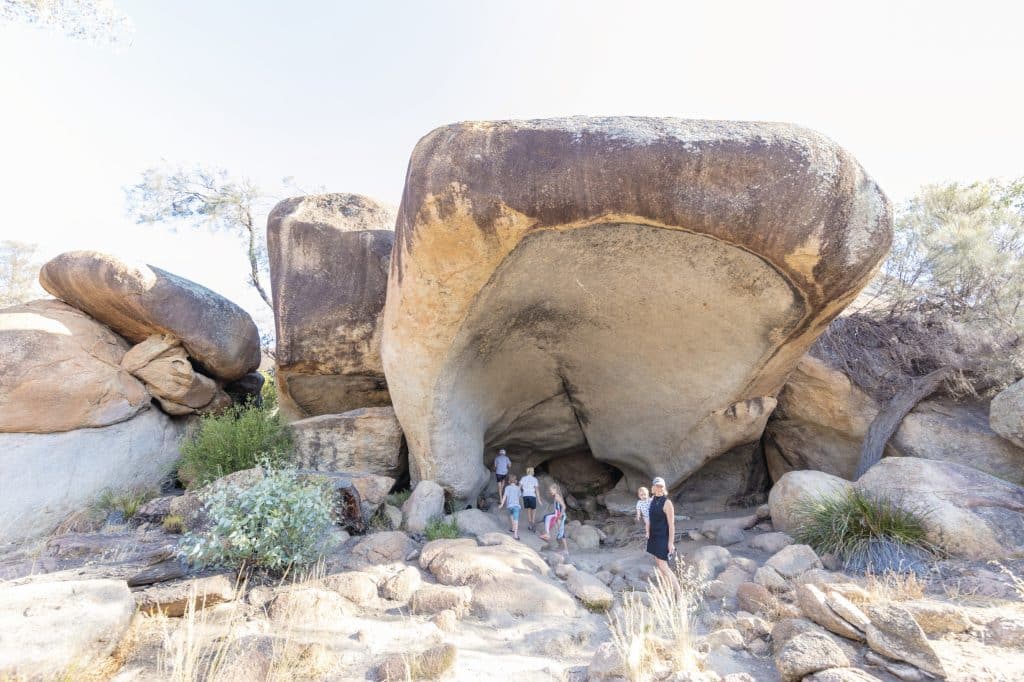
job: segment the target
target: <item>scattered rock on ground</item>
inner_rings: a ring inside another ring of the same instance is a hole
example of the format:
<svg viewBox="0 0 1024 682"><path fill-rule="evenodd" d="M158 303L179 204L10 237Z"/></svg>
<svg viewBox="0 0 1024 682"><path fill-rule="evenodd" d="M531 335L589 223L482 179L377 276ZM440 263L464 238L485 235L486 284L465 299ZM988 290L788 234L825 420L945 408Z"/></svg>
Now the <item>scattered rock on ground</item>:
<svg viewBox="0 0 1024 682"><path fill-rule="evenodd" d="M907 609L895 603L886 604L870 604L865 607L865 612L870 621L866 633L868 646L876 652L889 658L909 663L931 674L944 677L945 672L939 658L921 628Z"/></svg>
<svg viewBox="0 0 1024 682"><path fill-rule="evenodd" d="M966 612L960 607L954 604L924 599L900 602L902 606L908 611L926 634L931 637L967 632L972 628L972 623Z"/></svg>
<svg viewBox="0 0 1024 682"><path fill-rule="evenodd" d="M442 644L417 653L394 654L388 657L377 667L377 679L383 682L403 682L410 679L417 680L423 679L432 680L441 678L455 666L458 651L453 644Z"/></svg>
<svg viewBox="0 0 1024 682"><path fill-rule="evenodd" d="M838 645L825 635L813 632L806 632L795 636L788 640L776 653L774 659L776 667L784 682L796 682L813 673L832 668L850 667L850 660Z"/></svg>
<svg viewBox="0 0 1024 682"><path fill-rule="evenodd" d="M747 543L751 548L774 554L794 542L793 538L786 533L780 532L770 532L755 536Z"/></svg>
<svg viewBox="0 0 1024 682"><path fill-rule="evenodd" d="M785 547L775 554L764 565L772 568L782 577L788 579L796 578L810 570L822 567L820 559L810 546L793 544Z"/></svg>
<svg viewBox="0 0 1024 682"><path fill-rule="evenodd" d="M366 561L371 564L381 564L403 561L416 546L409 536L400 531L384 531L369 535L358 541L351 551L353 556Z"/></svg>
<svg viewBox="0 0 1024 682"><path fill-rule="evenodd" d="M800 584L795 587L798 604L801 610L806 617L834 633L852 640L863 641L865 637L864 632L842 618L829 606L826 596L817 586L808 584ZM862 613L858 620L866 620Z"/></svg>
<svg viewBox="0 0 1024 682"><path fill-rule="evenodd" d="M429 584L422 584L412 595L410 602L410 611L415 614L436 614L449 609L459 615L465 613L472 599L472 591L469 587L463 586L456 587L452 586Z"/></svg>
<svg viewBox="0 0 1024 682"><path fill-rule="evenodd" d="M361 606L369 606L377 603L378 595L377 581L367 573L356 571L345 572L332 574L324 577L322 581L323 586L336 592L355 604Z"/></svg>
<svg viewBox="0 0 1024 682"><path fill-rule="evenodd" d="M591 574L577 570L567 577L566 585L570 592L578 599L591 611L604 611L611 607L614 599L614 594L603 582Z"/></svg>
<svg viewBox="0 0 1024 682"><path fill-rule="evenodd" d="M405 566L397 573L381 582L379 588L379 595L387 600L406 602L419 587L422 581L420 571L413 566Z"/></svg>
<svg viewBox="0 0 1024 682"><path fill-rule="evenodd" d="M626 664L618 650L611 642L604 642L597 647L588 668L588 682L609 682L625 678L626 674Z"/></svg>
<svg viewBox="0 0 1024 682"><path fill-rule="evenodd" d="M777 606L777 599L763 586L748 581L737 586L736 597L740 609L754 614L759 613L773 613Z"/></svg>
<svg viewBox="0 0 1024 682"><path fill-rule="evenodd" d="M443 488L432 481L422 479L413 489L411 494L402 507L406 528L413 532L423 532L431 520L443 518L445 493Z"/></svg>
<svg viewBox="0 0 1024 682"><path fill-rule="evenodd" d="M16 679L61 679L72 666L88 669L106 659L114 650L128 631L135 609L135 602L124 580L96 580L43 581L17 585L0 585L0 634L4 642L0 649L0 677Z"/></svg>
<svg viewBox="0 0 1024 682"><path fill-rule="evenodd" d="M776 481L769 493L769 504L771 511L772 523L777 530L789 533L796 531L798 524L794 516L797 508L802 500L810 499L848 489L851 485L848 481L821 471L800 470L788 472Z"/></svg>

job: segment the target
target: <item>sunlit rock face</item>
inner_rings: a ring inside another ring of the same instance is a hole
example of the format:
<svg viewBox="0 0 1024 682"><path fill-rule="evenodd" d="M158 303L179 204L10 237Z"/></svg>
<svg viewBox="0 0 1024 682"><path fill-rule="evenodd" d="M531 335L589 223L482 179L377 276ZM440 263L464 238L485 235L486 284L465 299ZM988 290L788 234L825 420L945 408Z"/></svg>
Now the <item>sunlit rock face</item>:
<svg viewBox="0 0 1024 682"><path fill-rule="evenodd" d="M365 196L338 193L295 197L280 202L268 216L268 246L276 328L277 379L282 412L291 419L344 412L363 407L388 405L390 401L380 358L381 328L389 265L394 237L394 211Z"/></svg>
<svg viewBox="0 0 1024 682"><path fill-rule="evenodd" d="M718 455L760 436L782 383L808 346L871 277L891 242L891 210L884 195L849 154L821 135L792 125L639 118L577 119L465 123L439 128L422 139L413 152L397 224L385 312L382 356L394 406L408 440L413 477L436 480L458 497L472 498L487 480L484 454L506 446L514 460L536 462L583 451L635 478L662 475L673 488Z"/></svg>

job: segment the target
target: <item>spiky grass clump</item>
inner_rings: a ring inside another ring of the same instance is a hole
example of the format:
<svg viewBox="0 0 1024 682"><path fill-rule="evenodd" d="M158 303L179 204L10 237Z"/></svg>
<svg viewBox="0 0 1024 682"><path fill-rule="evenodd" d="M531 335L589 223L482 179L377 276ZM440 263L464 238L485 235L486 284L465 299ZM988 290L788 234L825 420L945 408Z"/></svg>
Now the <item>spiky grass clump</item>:
<svg viewBox="0 0 1024 682"><path fill-rule="evenodd" d="M794 510L797 527L794 537L798 543L810 545L818 554L833 554L850 570L880 572L892 570L918 570L929 560L939 554L938 548L928 540L925 525L926 512L850 487L845 490L805 499L798 503Z"/></svg>
<svg viewBox="0 0 1024 682"><path fill-rule="evenodd" d="M431 541L438 539L453 539L459 537L459 529L456 521L453 517L449 522L439 517L429 521L425 529L424 533L427 539Z"/></svg>
<svg viewBox="0 0 1024 682"><path fill-rule="evenodd" d="M125 521L132 519L138 512L142 505L157 496L156 490L141 488L117 491L109 489L102 491L94 505L97 510L103 513L119 512Z"/></svg>
<svg viewBox="0 0 1024 682"><path fill-rule="evenodd" d="M624 664L627 678L632 682L660 678L672 673L696 673L702 668L695 645L695 619L703 599L706 583L702 574L694 568L677 564L674 569L675 581L655 571L646 592L624 593L621 605L608 613L608 623L613 645Z"/></svg>

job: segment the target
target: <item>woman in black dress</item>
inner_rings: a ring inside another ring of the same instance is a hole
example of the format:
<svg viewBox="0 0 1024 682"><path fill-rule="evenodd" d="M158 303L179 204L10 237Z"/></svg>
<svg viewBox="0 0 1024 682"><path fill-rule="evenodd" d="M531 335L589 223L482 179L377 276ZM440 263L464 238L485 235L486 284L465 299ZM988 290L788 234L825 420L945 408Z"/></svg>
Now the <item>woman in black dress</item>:
<svg viewBox="0 0 1024 682"><path fill-rule="evenodd" d="M678 582L668 563L668 557L675 553L674 540L675 533L674 522L674 505L668 498L664 478L658 477L653 480L651 492L652 496L647 523L647 546L646 551L654 556L657 568L668 581L678 588Z"/></svg>

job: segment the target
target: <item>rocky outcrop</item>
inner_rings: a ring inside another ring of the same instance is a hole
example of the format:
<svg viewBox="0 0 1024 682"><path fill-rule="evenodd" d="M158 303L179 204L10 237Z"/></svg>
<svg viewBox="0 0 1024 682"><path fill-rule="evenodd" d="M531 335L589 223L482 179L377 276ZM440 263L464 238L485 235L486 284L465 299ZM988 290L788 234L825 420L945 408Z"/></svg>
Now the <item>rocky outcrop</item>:
<svg viewBox="0 0 1024 682"><path fill-rule="evenodd" d="M41 300L0 310L0 433L25 433L42 434L103 427L125 421L150 407L150 396L142 384L119 366L129 346L104 326L77 310L59 301Z"/></svg>
<svg viewBox="0 0 1024 682"><path fill-rule="evenodd" d="M352 194L326 194L286 199L275 206L268 218L267 233L276 328L277 379L282 412L291 419L345 412L356 408L387 405L390 401L380 357L381 324L393 241L394 217L390 210L369 198Z"/></svg>
<svg viewBox="0 0 1024 682"><path fill-rule="evenodd" d="M963 465L915 458L892 457L883 459L866 472L854 485L867 493L889 499L902 506L921 513L928 540L953 555L976 559L997 559L1024 555L1024 488Z"/></svg>
<svg viewBox="0 0 1024 682"><path fill-rule="evenodd" d="M194 370L180 341L173 336L157 334L150 337L130 349L122 358L121 367L143 382L148 390L157 400L164 411L173 415L184 415L199 412L215 412L232 404L232 399L218 385L216 381Z"/></svg>
<svg viewBox="0 0 1024 682"><path fill-rule="evenodd" d="M106 325L132 343L140 343L155 333L170 335L180 340L188 355L210 375L226 381L233 381L256 369L260 361L259 335L253 319L242 308L207 288L154 266L124 262L112 256L92 251L75 251L62 254L46 263L40 271L40 283L48 292Z"/></svg>
<svg viewBox="0 0 1024 682"><path fill-rule="evenodd" d="M765 450L768 468L775 481L789 471L808 469L821 471L848 479L853 479L859 461L861 447L871 423L880 410L880 404L855 385L845 373L809 353L803 357L778 397L778 405L766 427ZM970 402L958 403L945 399L921 401L903 420L886 448L886 456L916 457L964 464L1014 483L1024 483L1024 449L1005 439L991 426L987 405ZM994 413L1000 415L1009 400L993 401ZM992 424L1003 424L998 416Z"/></svg>
<svg viewBox="0 0 1024 682"><path fill-rule="evenodd" d="M989 424L994 431L1019 447L1024 448L1024 378L997 394L991 401L989 411Z"/></svg>
<svg viewBox="0 0 1024 682"><path fill-rule="evenodd" d="M387 298L382 355L393 402L409 443L412 477L436 480L459 498L472 498L488 480L480 453L504 444L554 456L584 450L640 481L659 473L673 488L721 453L758 439L785 378L824 327L869 279L891 241L889 202L851 156L821 135L790 125L635 118L460 123L442 128L424 137L413 152L399 216Z"/></svg>
<svg viewBox="0 0 1024 682"><path fill-rule="evenodd" d="M43 581L0 586L0 630L3 640L0 650L0 677L7 679L43 680L71 679L87 670L95 670L114 650L128 631L135 609L135 603L127 584L122 580L71 580L67 581Z"/></svg>
<svg viewBox="0 0 1024 682"><path fill-rule="evenodd" d="M373 407L354 410L341 414L312 417L293 422L295 461L303 468L322 471L359 471L399 478L406 473L407 461L402 446L402 430L391 407Z"/></svg>
<svg viewBox="0 0 1024 682"><path fill-rule="evenodd" d="M0 478L3 482L4 494L0 496L0 542L18 540L43 534L51 530L67 515L91 504L103 489L122 490L158 487L179 457L179 446L186 424L180 420L173 420L156 409L150 408L131 419L104 427L79 429L53 434L0 433Z"/></svg>

